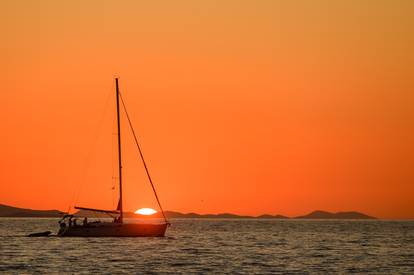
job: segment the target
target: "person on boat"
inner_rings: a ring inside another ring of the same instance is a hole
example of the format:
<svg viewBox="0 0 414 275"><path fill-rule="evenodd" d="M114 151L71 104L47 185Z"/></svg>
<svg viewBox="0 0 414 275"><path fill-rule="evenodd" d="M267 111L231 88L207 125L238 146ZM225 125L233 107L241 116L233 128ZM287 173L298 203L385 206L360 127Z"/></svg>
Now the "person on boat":
<svg viewBox="0 0 414 275"><path fill-rule="evenodd" d="M88 223L87 218L86 216L83 221L83 226L87 226Z"/></svg>

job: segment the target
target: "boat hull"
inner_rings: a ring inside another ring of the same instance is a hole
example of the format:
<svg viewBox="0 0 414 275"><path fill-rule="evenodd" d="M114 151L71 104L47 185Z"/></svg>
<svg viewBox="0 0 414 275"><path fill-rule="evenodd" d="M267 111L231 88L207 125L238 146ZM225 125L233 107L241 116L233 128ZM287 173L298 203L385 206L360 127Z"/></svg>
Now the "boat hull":
<svg viewBox="0 0 414 275"><path fill-rule="evenodd" d="M102 223L100 224L89 225L83 226L76 226L61 228L58 233L58 236L63 237L163 237L169 224L154 224L134 223L128 224L106 223Z"/></svg>

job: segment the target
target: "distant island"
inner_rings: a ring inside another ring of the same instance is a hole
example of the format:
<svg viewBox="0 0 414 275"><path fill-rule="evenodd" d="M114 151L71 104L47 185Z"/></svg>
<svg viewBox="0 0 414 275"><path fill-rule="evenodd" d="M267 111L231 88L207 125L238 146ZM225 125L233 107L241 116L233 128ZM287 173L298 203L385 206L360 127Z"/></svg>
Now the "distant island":
<svg viewBox="0 0 414 275"><path fill-rule="evenodd" d="M303 216L299 216L295 218L298 219L376 219L376 218L362 213L353 211L347 212L341 212L331 213L326 211L322 211L318 210L319 211L315 211Z"/></svg>
<svg viewBox="0 0 414 275"><path fill-rule="evenodd" d="M281 215L271 215L267 214L258 216L246 216L227 213L217 214L207 214L187 213L183 213L171 211L166 211L164 212L167 218L191 218L206 219L210 218L231 219L375 219L377 218L358 212L340 212L334 213L318 210L302 216L294 217L289 217ZM37 210L14 207L0 204L0 217L61 217L64 213L58 210ZM125 218L161 218L160 212L150 216L145 216L129 212L124 213ZM75 215L93 217L107 217L105 215L82 210L75 213Z"/></svg>
<svg viewBox="0 0 414 275"><path fill-rule="evenodd" d="M59 217L64 213L58 210L37 210L21 208L14 207L1 204L0 205L0 217Z"/></svg>

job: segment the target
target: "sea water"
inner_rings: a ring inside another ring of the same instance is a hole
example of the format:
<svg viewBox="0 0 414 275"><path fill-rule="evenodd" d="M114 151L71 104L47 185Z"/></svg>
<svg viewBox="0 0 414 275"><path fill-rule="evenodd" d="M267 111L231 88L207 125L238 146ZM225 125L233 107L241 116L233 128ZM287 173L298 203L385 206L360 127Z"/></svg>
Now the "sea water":
<svg viewBox="0 0 414 275"><path fill-rule="evenodd" d="M313 220L197 219L173 219L165 238L93 238L25 237L30 233L49 230L57 232L57 219L30 218L0 218L0 274L88 273L107 274L126 273L130 274L155 273L207 273L262 274L281 273L298 274L317 273L321 274L332 273L391 273L414 274L414 221L401 221Z"/></svg>

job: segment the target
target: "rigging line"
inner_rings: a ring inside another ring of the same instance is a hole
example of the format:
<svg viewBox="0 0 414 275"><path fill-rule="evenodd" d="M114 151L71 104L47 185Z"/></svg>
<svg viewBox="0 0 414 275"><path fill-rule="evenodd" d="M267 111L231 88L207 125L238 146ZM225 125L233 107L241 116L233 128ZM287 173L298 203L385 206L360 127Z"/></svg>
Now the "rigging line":
<svg viewBox="0 0 414 275"><path fill-rule="evenodd" d="M112 92L114 86L112 83L112 88L109 90L105 100L104 107L97 125L96 124L92 132L92 139L89 144L87 154L84 160L84 165L82 170L80 173L80 179L76 185L69 205L68 214L73 205L74 206L78 199L82 188L84 186L86 179L86 175L88 171L91 164L92 155L94 154L96 150L95 146L97 142L99 133L101 132L106 113L107 113Z"/></svg>
<svg viewBox="0 0 414 275"><path fill-rule="evenodd" d="M148 178L152 188L158 204L160 208L161 212L166 223L168 223L168 221L166 217L158 196L154 185L148 169L145 160L140 146L138 142L138 140L133 127L128 113L121 93L119 93L120 98L126 115L129 125L133 134L134 138L136 144L142 161Z"/></svg>

